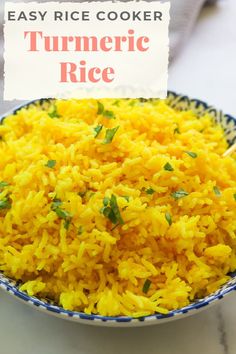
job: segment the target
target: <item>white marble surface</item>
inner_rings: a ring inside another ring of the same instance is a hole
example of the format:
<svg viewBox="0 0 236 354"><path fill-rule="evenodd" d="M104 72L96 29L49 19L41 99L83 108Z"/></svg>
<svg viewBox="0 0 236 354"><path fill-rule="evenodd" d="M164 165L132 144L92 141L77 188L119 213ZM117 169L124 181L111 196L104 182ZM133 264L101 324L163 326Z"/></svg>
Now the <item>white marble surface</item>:
<svg viewBox="0 0 236 354"><path fill-rule="evenodd" d="M60 320L38 312L19 302L0 290L0 354L140 354L200 354L236 354L236 294L233 294L215 306L197 315L178 321L157 326L143 328L121 329L96 328ZM170 71L169 88L196 97L206 100L227 112L236 115L236 101L235 97L236 81L236 29L235 25L236 13L236 0L221 1L219 7L205 9L199 20L190 40L178 58L172 65Z"/></svg>

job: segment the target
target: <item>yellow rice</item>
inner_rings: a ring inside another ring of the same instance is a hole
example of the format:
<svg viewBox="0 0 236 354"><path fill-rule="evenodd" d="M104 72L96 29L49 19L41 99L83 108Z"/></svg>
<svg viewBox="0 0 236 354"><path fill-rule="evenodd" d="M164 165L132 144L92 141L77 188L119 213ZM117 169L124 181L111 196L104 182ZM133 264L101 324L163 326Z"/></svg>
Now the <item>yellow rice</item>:
<svg viewBox="0 0 236 354"><path fill-rule="evenodd" d="M0 189L0 201L9 200L10 208L0 210L0 269L7 276L22 281L21 289L31 295L51 299L66 309L111 316L123 315L142 316L157 312L165 314L170 310L185 306L195 299L212 293L229 279L228 272L236 270L236 157L221 158L222 153L228 148L222 128L214 124L210 116L206 114L198 119L193 112L179 112L169 107L165 101L141 102L137 100L100 100L105 109L112 112L113 118L98 113L98 101L92 100L58 100L44 107L32 106L6 118L0 128L0 181L9 183ZM104 198L116 197L120 213L124 223L114 225L102 212ZM71 214L70 224L65 227L65 222L52 208L54 198L62 200L61 208ZM120 126L110 143L104 144L106 130ZM179 199L172 197L181 189L187 194ZM95 137L94 127L104 125L99 134ZM55 109L60 117L51 117L48 113ZM55 160L55 167L47 167L48 160ZM173 170L164 169L168 162ZM147 281L150 289L144 289Z"/></svg>

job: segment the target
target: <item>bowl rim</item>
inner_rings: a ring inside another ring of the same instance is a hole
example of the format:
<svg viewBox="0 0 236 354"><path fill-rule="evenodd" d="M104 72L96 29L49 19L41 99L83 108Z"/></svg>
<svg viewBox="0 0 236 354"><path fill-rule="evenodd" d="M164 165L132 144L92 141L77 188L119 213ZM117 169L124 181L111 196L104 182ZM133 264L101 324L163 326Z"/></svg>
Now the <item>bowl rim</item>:
<svg viewBox="0 0 236 354"><path fill-rule="evenodd" d="M193 302L188 305L176 310L172 310L166 315L156 313L151 315L139 317L125 316L105 316L94 314L85 314L84 312L67 310L56 304L52 304L34 296L30 296L26 293L19 290L17 282L6 276L0 271L0 288L21 300L22 300L30 305L32 305L45 312L50 313L63 318L76 320L85 323L98 322L109 323L126 324L128 325L132 323L148 322L148 324L153 324L156 322L163 322L171 318L179 319L183 315L196 313L196 310L200 310L209 305L213 304L235 290L236 292L236 271L231 274L232 278L215 292L206 297ZM217 112L236 126L236 118L228 114L223 114L223 112L214 108L204 101L184 95L179 94L173 91L168 91L168 95L167 98L172 97L172 99L176 99L176 104L182 101L186 102L190 105L193 104L197 107L201 106L205 111L209 112L213 111ZM42 98L29 101L9 110L8 112L0 116L0 124L9 115L17 113L19 110L37 102L41 103L52 100L54 98Z"/></svg>

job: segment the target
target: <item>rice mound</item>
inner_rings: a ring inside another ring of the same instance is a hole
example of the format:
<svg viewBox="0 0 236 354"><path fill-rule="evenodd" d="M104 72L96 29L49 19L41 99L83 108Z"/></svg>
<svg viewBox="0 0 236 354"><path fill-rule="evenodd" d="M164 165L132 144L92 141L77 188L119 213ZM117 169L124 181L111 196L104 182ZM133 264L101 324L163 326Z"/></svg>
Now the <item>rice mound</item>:
<svg viewBox="0 0 236 354"><path fill-rule="evenodd" d="M139 100L89 99L83 100L55 100L41 105L31 105L6 118L0 126L0 269L5 275L22 282L20 289L32 295L53 300L65 309L110 316L125 315L137 317L157 313L167 314L169 310L180 308L197 299L213 292L229 279L228 272L236 270L236 156L221 158L228 146L222 128L214 123L208 113L199 118L191 111L182 112L171 108L163 99L144 102Z"/></svg>

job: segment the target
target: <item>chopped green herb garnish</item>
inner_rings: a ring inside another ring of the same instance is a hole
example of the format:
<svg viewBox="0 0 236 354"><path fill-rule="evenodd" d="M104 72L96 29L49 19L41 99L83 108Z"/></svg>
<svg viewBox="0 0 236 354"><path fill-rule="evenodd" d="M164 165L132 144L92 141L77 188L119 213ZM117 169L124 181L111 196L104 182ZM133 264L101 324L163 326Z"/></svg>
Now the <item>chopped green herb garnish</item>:
<svg viewBox="0 0 236 354"><path fill-rule="evenodd" d="M95 136L94 134L95 138L99 135L99 134L101 131L103 127L103 125L99 125L94 128Z"/></svg>
<svg viewBox="0 0 236 354"><path fill-rule="evenodd" d="M109 110L105 110L104 112L103 110L103 116L109 119L115 119L115 117L114 112Z"/></svg>
<svg viewBox="0 0 236 354"><path fill-rule="evenodd" d="M178 128L177 126L174 130L174 134L180 134L179 126Z"/></svg>
<svg viewBox="0 0 236 354"><path fill-rule="evenodd" d="M52 118L59 118L60 116L57 111L57 110L56 106L53 106L53 110L47 114Z"/></svg>
<svg viewBox="0 0 236 354"><path fill-rule="evenodd" d="M81 225L78 230L78 235L81 235L83 232L83 227Z"/></svg>
<svg viewBox="0 0 236 354"><path fill-rule="evenodd" d="M85 196L87 192L88 191L83 191L85 192L78 192L78 194L81 198L85 197Z"/></svg>
<svg viewBox="0 0 236 354"><path fill-rule="evenodd" d="M64 227L67 231L69 228L69 226L71 222L71 219L66 219L64 223Z"/></svg>
<svg viewBox="0 0 236 354"><path fill-rule="evenodd" d="M114 224L120 224L120 225L124 224L124 222L122 218L120 213L118 204L117 203L117 199L115 195L113 193L111 197L111 198L104 197L103 203L104 207L101 209L101 213L106 217Z"/></svg>
<svg viewBox="0 0 236 354"><path fill-rule="evenodd" d="M129 196L128 196L122 196L128 203L130 198Z"/></svg>
<svg viewBox="0 0 236 354"><path fill-rule="evenodd" d="M109 110L105 110L104 105L99 101L97 101L98 108L97 113L98 115L102 115L101 114L105 117L111 119L115 118L114 112ZM115 104L114 102L113 105Z"/></svg>
<svg viewBox="0 0 236 354"><path fill-rule="evenodd" d="M69 212L65 210L60 208L61 204L62 206L62 201L59 199L55 198L53 201L51 208L57 215L60 218L64 220L65 220L64 227L67 231L69 227L69 226L71 222L72 216Z"/></svg>
<svg viewBox="0 0 236 354"><path fill-rule="evenodd" d="M0 125L3 125L5 121L6 117L5 117L1 119L0 117Z"/></svg>
<svg viewBox="0 0 236 354"><path fill-rule="evenodd" d="M45 166L50 168L54 168L56 164L56 160L48 160L47 164Z"/></svg>
<svg viewBox="0 0 236 354"><path fill-rule="evenodd" d="M108 217L109 214L111 209L108 205L107 207L103 207L100 209L100 213L104 215L106 217Z"/></svg>
<svg viewBox="0 0 236 354"><path fill-rule="evenodd" d="M53 211L54 210L59 207L62 203L62 201L60 199L56 198L55 199L54 197L53 202L51 207Z"/></svg>
<svg viewBox="0 0 236 354"><path fill-rule="evenodd" d="M111 200L107 197L104 197L103 202L104 207L108 206L108 205L110 201Z"/></svg>
<svg viewBox="0 0 236 354"><path fill-rule="evenodd" d="M112 194L110 201L110 206L113 211L118 223L120 224L124 224L124 222L121 216L117 202L117 200L116 196Z"/></svg>
<svg viewBox="0 0 236 354"><path fill-rule="evenodd" d="M58 207L55 209L56 214L61 218L64 219L71 218L71 214L65 210L62 209Z"/></svg>
<svg viewBox="0 0 236 354"><path fill-rule="evenodd" d="M8 198L4 198L3 200L0 200L0 210L6 209L10 209L11 208L11 204Z"/></svg>
<svg viewBox="0 0 236 354"><path fill-rule="evenodd" d="M112 105L119 107L120 103L120 100L116 100Z"/></svg>
<svg viewBox="0 0 236 354"><path fill-rule="evenodd" d="M55 209L55 211L59 218L63 219L65 220L64 227L67 231L71 222L72 217L70 213L65 210L62 209L58 207L58 208Z"/></svg>
<svg viewBox="0 0 236 354"><path fill-rule="evenodd" d="M194 152L188 151L184 151L185 153L189 155L189 156L193 158L197 158L198 155Z"/></svg>
<svg viewBox="0 0 236 354"><path fill-rule="evenodd" d="M221 193L218 187L216 185L215 187L214 185L213 190L216 196L221 196Z"/></svg>
<svg viewBox="0 0 236 354"><path fill-rule="evenodd" d="M164 166L164 170L169 171L174 171L174 169L171 164L167 162Z"/></svg>
<svg viewBox="0 0 236 354"><path fill-rule="evenodd" d="M107 144L111 143L114 137L114 136L119 128L119 126L116 127L111 129L107 129L106 132L105 138L103 142L103 144Z"/></svg>
<svg viewBox="0 0 236 354"><path fill-rule="evenodd" d="M166 212L165 215L166 220L171 227L172 222L172 218L170 213L168 212Z"/></svg>
<svg viewBox="0 0 236 354"><path fill-rule="evenodd" d="M236 193L233 195L235 200L236 202Z"/></svg>
<svg viewBox="0 0 236 354"><path fill-rule="evenodd" d="M101 102L97 101L98 108L97 113L98 115L102 114L104 110L104 106Z"/></svg>
<svg viewBox="0 0 236 354"><path fill-rule="evenodd" d="M176 200L177 200L181 198L185 197L189 195L190 194L182 189L179 190L172 193L171 194L172 197Z"/></svg>
<svg viewBox="0 0 236 354"><path fill-rule="evenodd" d="M0 189L4 189L2 188L9 186L9 183L5 182L6 181L1 181L0 184Z"/></svg>
<svg viewBox="0 0 236 354"><path fill-rule="evenodd" d="M146 193L150 195L154 194L155 192L155 190L150 187L151 188L146 189Z"/></svg>
<svg viewBox="0 0 236 354"><path fill-rule="evenodd" d="M148 291L151 285L151 281L148 279L146 279L144 283L142 291L146 294Z"/></svg>

